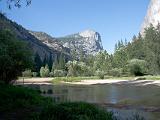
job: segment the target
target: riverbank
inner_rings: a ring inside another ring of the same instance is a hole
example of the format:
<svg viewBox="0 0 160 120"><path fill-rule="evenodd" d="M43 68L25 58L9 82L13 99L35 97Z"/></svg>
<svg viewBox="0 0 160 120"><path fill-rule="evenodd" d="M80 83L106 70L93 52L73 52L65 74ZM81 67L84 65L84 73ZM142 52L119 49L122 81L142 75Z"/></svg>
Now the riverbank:
<svg viewBox="0 0 160 120"><path fill-rule="evenodd" d="M102 84L121 84L125 85L123 84L128 85L133 85L140 86L151 85L155 85L160 86L160 80L120 80L109 79L105 80L83 80L79 82L63 82L65 83L72 84L76 85L74 84L79 85L87 85Z"/></svg>
<svg viewBox="0 0 160 120"><path fill-rule="evenodd" d="M118 84L133 85L139 86L152 85L160 86L160 80L134 80L118 79L106 79L102 80L96 79L92 80L94 79L90 79L86 80L79 80L74 82L73 80L73 82L69 82L61 80L58 82L64 84L80 85L87 85L102 84ZM26 79L21 79L17 80L15 84L54 84L54 78L24 78Z"/></svg>

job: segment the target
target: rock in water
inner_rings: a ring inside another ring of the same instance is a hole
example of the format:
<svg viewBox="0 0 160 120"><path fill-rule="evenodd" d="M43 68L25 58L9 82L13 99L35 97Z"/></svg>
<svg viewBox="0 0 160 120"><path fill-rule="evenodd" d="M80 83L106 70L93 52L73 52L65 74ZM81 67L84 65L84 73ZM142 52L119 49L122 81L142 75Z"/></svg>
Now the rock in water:
<svg viewBox="0 0 160 120"><path fill-rule="evenodd" d="M141 33L143 34L145 29L146 28L150 26L151 23L155 28L158 24L159 22L160 24L160 0L151 0L148 8L147 14L142 25L141 29Z"/></svg>

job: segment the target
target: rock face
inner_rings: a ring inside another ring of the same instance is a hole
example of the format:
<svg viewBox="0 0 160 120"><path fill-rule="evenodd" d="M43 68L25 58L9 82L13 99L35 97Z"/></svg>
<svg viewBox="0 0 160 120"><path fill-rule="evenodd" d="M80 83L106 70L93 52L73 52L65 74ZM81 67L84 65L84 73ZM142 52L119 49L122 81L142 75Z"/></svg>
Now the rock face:
<svg viewBox="0 0 160 120"><path fill-rule="evenodd" d="M160 0L151 0L148 8L147 14L142 25L141 30L142 35L144 33L144 29L150 26L151 23L155 28L158 24L159 22L160 24Z"/></svg>
<svg viewBox="0 0 160 120"><path fill-rule="evenodd" d="M71 51L75 51L74 50L78 53L80 54L82 52L86 55L90 54L94 54L93 55L102 50L103 50L102 42L101 41L101 37L99 33L92 30L85 30L85 31L77 33L78 34L74 34L59 38L57 38L61 43L62 45L63 43L63 46L71 49Z"/></svg>
<svg viewBox="0 0 160 120"><path fill-rule="evenodd" d="M61 44L60 43L56 38L54 38L46 33L42 32L39 32L29 31L31 34L43 43L49 47L49 48L54 49L60 52L62 52L62 51L67 54L70 54L70 49L65 47Z"/></svg>

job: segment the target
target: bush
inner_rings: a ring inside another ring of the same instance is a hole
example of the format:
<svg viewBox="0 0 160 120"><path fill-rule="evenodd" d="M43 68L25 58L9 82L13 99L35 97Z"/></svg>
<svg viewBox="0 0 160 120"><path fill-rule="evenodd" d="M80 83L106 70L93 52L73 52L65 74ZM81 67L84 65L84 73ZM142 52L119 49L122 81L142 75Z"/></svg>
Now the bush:
<svg viewBox="0 0 160 120"><path fill-rule="evenodd" d="M32 72L32 76L35 77L39 76L38 75L38 73L36 72Z"/></svg>
<svg viewBox="0 0 160 120"><path fill-rule="evenodd" d="M113 120L113 114L109 112L106 112L106 111L99 108L91 104L79 102L80 103L66 103L56 104L52 106L49 106L41 112L41 114L36 116L37 119L38 117L38 120Z"/></svg>
<svg viewBox="0 0 160 120"><path fill-rule="evenodd" d="M44 66L46 67L41 67L40 72L40 76L43 77L49 77L49 73L50 73L48 65Z"/></svg>
<svg viewBox="0 0 160 120"><path fill-rule="evenodd" d="M133 59L129 61L129 65L128 65L130 73L133 75L137 76L141 76L145 74L147 71L146 69L147 67L146 61L137 59Z"/></svg>
<svg viewBox="0 0 160 120"><path fill-rule="evenodd" d="M100 77L98 78L100 79L104 79L104 77L105 73L102 71L97 70L96 72L96 76Z"/></svg>
<svg viewBox="0 0 160 120"><path fill-rule="evenodd" d="M32 77L32 71L30 70L24 70L26 71L22 72L23 77Z"/></svg>
<svg viewBox="0 0 160 120"><path fill-rule="evenodd" d="M120 77L122 74L122 69L115 68L109 71L109 75L116 77Z"/></svg>
<svg viewBox="0 0 160 120"><path fill-rule="evenodd" d="M50 72L49 75L50 77L54 77L54 72Z"/></svg>
<svg viewBox="0 0 160 120"><path fill-rule="evenodd" d="M66 76L66 72L63 70L54 70L54 77L62 77Z"/></svg>
<svg viewBox="0 0 160 120"><path fill-rule="evenodd" d="M69 61L66 65L67 69L68 67L68 72L67 76L75 77L78 76L92 76L93 75L93 71L90 67L85 64L87 63L76 61Z"/></svg>

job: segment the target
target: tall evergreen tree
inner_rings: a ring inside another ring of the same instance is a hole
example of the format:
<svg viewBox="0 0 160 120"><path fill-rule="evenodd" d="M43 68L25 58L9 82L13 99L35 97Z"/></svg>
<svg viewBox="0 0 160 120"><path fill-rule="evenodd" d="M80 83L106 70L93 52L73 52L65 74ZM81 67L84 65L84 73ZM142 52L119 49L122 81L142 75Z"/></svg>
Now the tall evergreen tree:
<svg viewBox="0 0 160 120"><path fill-rule="evenodd" d="M52 68L53 58L52 60L52 55L51 52L49 58L48 62L49 70L53 69Z"/></svg>
<svg viewBox="0 0 160 120"><path fill-rule="evenodd" d="M61 53L59 59L59 69L64 70L65 68L65 59L63 53Z"/></svg>
<svg viewBox="0 0 160 120"><path fill-rule="evenodd" d="M35 54L34 63L34 70L37 72L39 72L42 65L42 62L40 57L38 53Z"/></svg>
<svg viewBox="0 0 160 120"><path fill-rule="evenodd" d="M54 72L54 70L58 70L59 68L58 56L56 54L54 61L52 65L52 70L50 71Z"/></svg>

